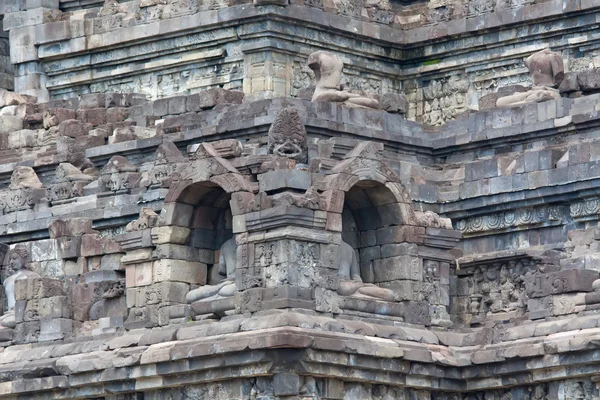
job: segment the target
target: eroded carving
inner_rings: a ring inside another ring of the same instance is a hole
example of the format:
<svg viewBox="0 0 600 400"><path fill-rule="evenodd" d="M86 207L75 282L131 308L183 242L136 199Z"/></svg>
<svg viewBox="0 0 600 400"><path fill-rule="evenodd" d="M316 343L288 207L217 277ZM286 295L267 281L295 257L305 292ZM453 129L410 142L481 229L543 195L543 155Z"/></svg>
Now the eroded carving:
<svg viewBox="0 0 600 400"><path fill-rule="evenodd" d="M237 245L234 237L228 240L221 246L219 263L213 267L211 278L211 283L191 291L185 296L188 303L211 298L232 297L236 291L235 277L236 273L236 269Z"/></svg>
<svg viewBox="0 0 600 400"><path fill-rule="evenodd" d="M331 53L323 51L318 51L311 54L308 59L308 66L315 73L316 79L316 87L312 99L313 102L338 102L343 104L348 107L354 107L372 109L379 109L379 101L346 91L340 84L344 64L338 57Z"/></svg>
<svg viewBox="0 0 600 400"><path fill-rule="evenodd" d="M29 271L30 259L29 250L23 245L17 245L9 251L6 257L7 258L5 274L7 277L3 282L4 291L7 301L7 310L0 318L0 325L9 328L14 328L16 324L14 307L16 303L15 292L15 281L33 278L40 278L40 275L30 270Z"/></svg>
<svg viewBox="0 0 600 400"><path fill-rule="evenodd" d="M96 179L96 177L82 173L78 168L69 163L60 163L56 170L54 183L49 186L47 190L47 197L49 201L53 203L81 196L83 195L83 188L88 184Z"/></svg>
<svg viewBox="0 0 600 400"><path fill-rule="evenodd" d="M293 159L301 163L307 163L307 133L296 109L289 107L279 111L274 122L269 129L268 144L268 151L272 154Z"/></svg>
<svg viewBox="0 0 600 400"><path fill-rule="evenodd" d="M383 300L388 301L395 301L395 295L392 290L379 287L373 284L364 283L360 275L360 270L355 251L350 245L342 241L340 246L338 259L339 265L339 271L340 281L337 291L339 295Z"/></svg>
<svg viewBox="0 0 600 400"><path fill-rule="evenodd" d="M109 161L105 167L101 170L100 185L103 191L111 191L113 192L126 191L139 186L141 179L141 175L137 171L137 167L133 166L124 156L113 156Z"/></svg>
<svg viewBox="0 0 600 400"><path fill-rule="evenodd" d="M560 98L560 93L557 88L564 78L564 65L561 55L548 49L544 49L531 55L524 61L525 65L529 71L533 86L529 91L510 95L499 98L496 102L496 107L512 107L530 103L547 101Z"/></svg>

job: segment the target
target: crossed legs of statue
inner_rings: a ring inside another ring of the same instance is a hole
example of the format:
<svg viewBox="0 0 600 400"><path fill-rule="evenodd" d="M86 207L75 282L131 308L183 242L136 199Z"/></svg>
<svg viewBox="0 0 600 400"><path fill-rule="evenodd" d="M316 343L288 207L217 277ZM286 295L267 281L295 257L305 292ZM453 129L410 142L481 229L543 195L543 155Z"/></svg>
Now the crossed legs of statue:
<svg viewBox="0 0 600 400"><path fill-rule="evenodd" d="M395 301L395 293L389 289L379 287L373 284L363 283L362 280L341 280L339 284L337 292L341 295L346 296L361 297L373 299L378 299L392 302Z"/></svg>
<svg viewBox="0 0 600 400"><path fill-rule="evenodd" d="M525 92L519 93L499 98L496 103L496 107L510 107L533 103L537 103L556 99L560 98L560 94L557 90L550 88L542 88L536 89Z"/></svg>
<svg viewBox="0 0 600 400"><path fill-rule="evenodd" d="M234 281L230 280L226 280L214 285L206 285L191 291L186 295L186 299L188 303L192 303L198 300L209 298L215 296L226 297L230 297L234 295L236 291L236 286Z"/></svg>

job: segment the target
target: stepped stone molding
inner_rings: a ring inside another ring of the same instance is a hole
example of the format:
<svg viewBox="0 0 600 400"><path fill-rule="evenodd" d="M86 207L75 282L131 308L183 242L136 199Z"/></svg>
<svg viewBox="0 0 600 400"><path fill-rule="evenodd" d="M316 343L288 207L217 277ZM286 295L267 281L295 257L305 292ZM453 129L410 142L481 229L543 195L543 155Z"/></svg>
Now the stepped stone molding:
<svg viewBox="0 0 600 400"><path fill-rule="evenodd" d="M557 1L523 5L517 13L513 7L520 7L514 2L500 5L491 13L490 2L471 1L457 9L470 9L490 22L480 26L472 19L450 12L452 18L463 18L442 23L439 29L419 28L408 24L408 30L372 24L365 32L374 31L387 46L372 44L348 11L339 16L293 3L276 11L269 5L254 6L221 4L201 6L195 2L181 2L178 6L148 3L140 6L135 0L123 4L122 12L98 14L99 8L64 15L58 20L45 20L39 25L28 25L16 17L29 11L13 11L15 22L6 29L13 29L13 62L29 69L27 76L20 71L16 79L18 92L37 94L41 98L65 98L79 93L120 91L142 92L154 98L183 93L191 93L218 86L230 89L242 89L253 98L299 95L312 86L310 73L304 65L309 54L325 44L348 61L343 82L353 90L360 90L372 95L404 92L410 104L407 114L410 119L436 126L455 119L467 110L479 108L477 99L500 88L518 83L527 83L526 69L519 64L522 57L544 47L564 48L563 55L569 62L595 65L593 49L586 47L579 34L565 28L576 24L581 31L591 26L593 18L568 12L570 6ZM518 31L520 37L535 39L537 31L527 29L529 19L544 16L554 19L547 25L553 35L533 49L522 44L508 50L517 28L506 29L499 24L500 16L515 18L512 22L525 24ZM367 14L386 21L389 5L370 6ZM305 41L316 35L324 41L310 49L297 46L299 34ZM253 38L263 22L280 35L274 38L263 32L259 41ZM462 60L462 52L479 45L487 47ZM119 31L132 38L127 47L119 45ZM35 26L43 27L44 36L31 41L25 40L38 34L32 31ZM455 7L447 3L429 9L435 13ZM36 80L43 80L48 92L34 89ZM185 57L170 57L175 49L184 49ZM462 32L473 35L461 40L450 36ZM580 4L581 11L594 11L593 4ZM304 22L320 20L324 22L306 29ZM365 40L357 43L353 25ZM498 30L494 33L480 32L483 26ZM370 64L359 61L364 54L369 54ZM172 36L167 39L158 38L158 32ZM275 14L287 22L272 19ZM330 25L340 28L334 31L329 29ZM215 6L218 10L202 10ZM242 20L243 25L231 26ZM138 54L147 54L143 60Z"/></svg>

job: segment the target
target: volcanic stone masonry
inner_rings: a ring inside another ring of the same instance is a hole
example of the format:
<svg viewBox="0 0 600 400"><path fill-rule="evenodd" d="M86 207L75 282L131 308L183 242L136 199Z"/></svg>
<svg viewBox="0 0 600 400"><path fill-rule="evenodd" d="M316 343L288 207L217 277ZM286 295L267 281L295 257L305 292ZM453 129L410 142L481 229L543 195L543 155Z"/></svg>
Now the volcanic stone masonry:
<svg viewBox="0 0 600 400"><path fill-rule="evenodd" d="M0 0L0 399L185 400L600 400L600 1L585 0Z"/></svg>

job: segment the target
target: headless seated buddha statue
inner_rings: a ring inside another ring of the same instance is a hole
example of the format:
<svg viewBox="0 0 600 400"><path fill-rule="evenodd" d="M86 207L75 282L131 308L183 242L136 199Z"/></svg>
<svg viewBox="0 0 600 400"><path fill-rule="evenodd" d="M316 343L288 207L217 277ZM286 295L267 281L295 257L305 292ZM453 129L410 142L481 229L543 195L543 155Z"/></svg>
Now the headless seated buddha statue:
<svg viewBox="0 0 600 400"><path fill-rule="evenodd" d="M186 296L187 303L192 303L196 301L211 298L233 297L236 291L235 278L237 245L234 237L228 240L221 246L219 259L219 263L213 267L214 272L211 281L211 283L190 291Z"/></svg>

